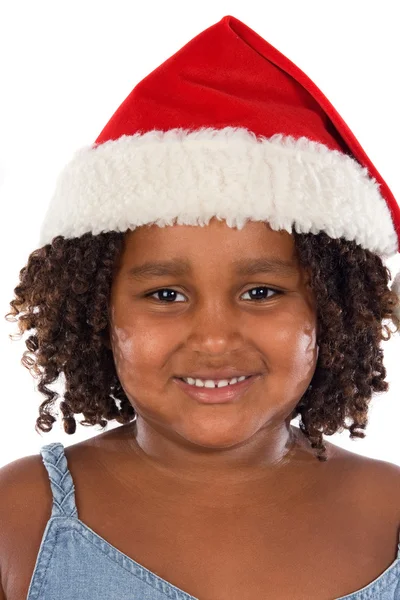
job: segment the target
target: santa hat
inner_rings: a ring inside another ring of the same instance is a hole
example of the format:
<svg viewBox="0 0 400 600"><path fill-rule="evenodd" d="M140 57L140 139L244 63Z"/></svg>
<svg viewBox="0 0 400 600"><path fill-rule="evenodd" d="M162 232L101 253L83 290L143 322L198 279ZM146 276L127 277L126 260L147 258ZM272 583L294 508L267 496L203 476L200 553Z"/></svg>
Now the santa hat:
<svg viewBox="0 0 400 600"><path fill-rule="evenodd" d="M229 226L241 229L247 221L267 221L272 229L300 233L325 231L330 237L350 240L386 259L400 251L400 209L391 191L349 128L319 88L292 62L245 24L231 16L226 16L199 34L137 84L111 118L93 144L78 151L60 175L40 231L40 246L49 243L57 234L71 239L87 232L125 231L145 224L170 225L206 225L213 216L224 219ZM392 287L400 296L400 272Z"/></svg>

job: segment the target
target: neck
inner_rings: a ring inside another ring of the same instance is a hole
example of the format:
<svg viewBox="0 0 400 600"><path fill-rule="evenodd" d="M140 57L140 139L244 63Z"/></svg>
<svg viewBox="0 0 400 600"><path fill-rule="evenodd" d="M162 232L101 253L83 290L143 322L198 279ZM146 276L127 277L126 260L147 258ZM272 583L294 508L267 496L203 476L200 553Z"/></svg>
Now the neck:
<svg viewBox="0 0 400 600"><path fill-rule="evenodd" d="M307 446L298 429L285 424L270 430L259 430L251 440L228 448L214 448L195 446L185 440L166 437L139 420L129 425L126 430L127 454L125 455L130 463L132 476L136 477L137 468L143 478L157 488L182 498L195 498L195 503L211 504L222 498L230 507L234 498L237 503L248 502L250 496L255 503L259 497L265 504L266 494L270 499L288 492L291 487L294 491L307 484L308 478L304 476L304 468L316 465L318 461ZM132 469L132 461L135 461L135 470Z"/></svg>

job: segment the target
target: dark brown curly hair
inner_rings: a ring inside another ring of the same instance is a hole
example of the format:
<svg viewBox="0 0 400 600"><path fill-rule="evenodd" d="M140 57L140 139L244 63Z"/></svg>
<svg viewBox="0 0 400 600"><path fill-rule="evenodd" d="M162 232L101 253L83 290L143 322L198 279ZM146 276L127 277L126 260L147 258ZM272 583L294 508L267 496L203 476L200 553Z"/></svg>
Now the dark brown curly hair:
<svg viewBox="0 0 400 600"><path fill-rule="evenodd" d="M24 341L28 350L24 352L21 361L34 377L41 378L37 388L46 398L40 406L35 428L38 433L51 431L55 418L51 411L59 395L47 386L65 375L65 394L60 404L65 432L72 435L76 429L74 414L83 414L82 425L105 427L110 419L125 424L136 418L136 413L124 392L116 372L112 351L105 341L109 339L108 303L114 274L123 249L125 233L111 231L94 235L87 233L78 238L66 239L62 236L55 237L52 242L31 253L26 266L21 269L19 285L14 289L15 299L10 302L12 310L4 317L10 321L18 321L18 340L26 330L37 330ZM349 429L351 438L365 438L363 431L368 423L368 407L373 393L385 392L389 389L380 342L400 330L400 320L393 314L398 298L388 287L392 275L379 256L344 238L333 239L324 232L300 234L292 228L292 232L300 264L310 272L310 283L317 301L318 337L319 353L317 365L311 384L292 413L291 419L301 414L299 425L319 460L327 460L323 436ZM381 322L389 318L395 324L395 332Z"/></svg>

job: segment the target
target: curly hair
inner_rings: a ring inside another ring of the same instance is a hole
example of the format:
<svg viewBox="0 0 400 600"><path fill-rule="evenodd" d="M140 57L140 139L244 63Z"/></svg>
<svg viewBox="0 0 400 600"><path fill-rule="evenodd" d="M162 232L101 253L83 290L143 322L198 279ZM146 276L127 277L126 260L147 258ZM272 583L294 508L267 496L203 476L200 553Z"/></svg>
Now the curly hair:
<svg viewBox="0 0 400 600"><path fill-rule="evenodd" d="M10 303L12 310L4 317L10 321L18 321L18 340L24 332L33 329L37 331L25 340L26 347L21 362L39 382L38 389L46 398L40 406L35 428L38 433L51 431L55 418L51 411L59 394L46 387L65 374L65 391L60 405L65 433L74 434L76 429L74 414L83 414L82 425L105 427L110 419L125 424L136 418L136 414L118 379L109 340L109 300L113 276L123 249L125 233L112 231L94 235L86 233L78 238L66 239L62 236L54 237L51 243L31 253L26 266L21 269L19 285L14 289L15 298ZM300 414L299 427L308 440L319 461L327 460L323 436L349 429L351 438L365 438L363 431L368 423L368 407L373 393L385 392L389 389L380 341L388 339L400 329L400 321L394 313L398 298L388 287L391 274L379 256L344 238L333 239L324 232L301 234L292 229L299 263L310 272L310 285L316 297L319 353L316 369L311 383L292 413L291 420ZM382 319L391 319L396 329L392 332Z"/></svg>

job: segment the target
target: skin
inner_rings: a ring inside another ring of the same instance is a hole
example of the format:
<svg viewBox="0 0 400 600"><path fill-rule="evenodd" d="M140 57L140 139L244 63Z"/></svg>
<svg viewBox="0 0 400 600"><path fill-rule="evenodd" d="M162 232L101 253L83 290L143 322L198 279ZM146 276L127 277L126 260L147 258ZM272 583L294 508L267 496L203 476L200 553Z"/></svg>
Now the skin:
<svg viewBox="0 0 400 600"><path fill-rule="evenodd" d="M263 222L248 222L240 231L213 217L206 227L178 225L164 227L144 226L127 233L123 252L112 283L109 307L111 347L118 376L125 392L137 414L136 422L124 427L128 455L148 473L185 488L201 490L204 498L221 493L226 501L228 489L235 498L258 491L264 503L266 489L272 493L277 479L295 482L299 464L318 464L290 423L290 415L311 382L318 359L316 305L306 272L298 265L293 236L285 231L275 231ZM174 375L230 365L262 374L238 402L219 405L202 405L186 395L173 380ZM176 257L188 259L193 268L192 276L165 276L133 282L127 275L128 270L150 260L168 260ZM233 273L232 261L237 258L278 257L293 261L296 267L292 275L261 273L240 278ZM282 296L265 289L248 293L252 288L269 285L285 292ZM169 303L160 302L167 294L154 291L171 287L176 293L169 292ZM263 303L254 298L266 298Z"/></svg>

